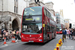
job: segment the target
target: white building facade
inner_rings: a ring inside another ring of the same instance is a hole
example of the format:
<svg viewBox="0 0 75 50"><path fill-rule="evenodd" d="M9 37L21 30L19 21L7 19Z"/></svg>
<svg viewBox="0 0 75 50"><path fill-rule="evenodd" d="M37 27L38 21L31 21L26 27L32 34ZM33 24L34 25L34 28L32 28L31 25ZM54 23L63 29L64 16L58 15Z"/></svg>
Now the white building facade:
<svg viewBox="0 0 75 50"><path fill-rule="evenodd" d="M21 16L23 12L23 10L26 6L26 2L23 0L0 0L0 29L14 30L18 30L21 31Z"/></svg>
<svg viewBox="0 0 75 50"><path fill-rule="evenodd" d="M15 6L19 9L15 10L19 12L17 14L23 15L22 14L23 10L26 6L26 2L23 0L0 0L0 10L1 12L3 8L3 11L9 11L14 13ZM28 4L27 3L27 5L28 5Z"/></svg>

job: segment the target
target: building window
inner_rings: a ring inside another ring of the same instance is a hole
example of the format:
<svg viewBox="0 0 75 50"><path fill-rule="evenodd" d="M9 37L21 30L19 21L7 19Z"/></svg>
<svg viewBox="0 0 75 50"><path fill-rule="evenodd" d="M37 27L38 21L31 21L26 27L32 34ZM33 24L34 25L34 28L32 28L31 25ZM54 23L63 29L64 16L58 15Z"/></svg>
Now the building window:
<svg viewBox="0 0 75 50"><path fill-rule="evenodd" d="M14 11L16 14L16 6L14 6Z"/></svg>
<svg viewBox="0 0 75 50"><path fill-rule="evenodd" d="M18 7L16 7L16 13L18 13Z"/></svg>
<svg viewBox="0 0 75 50"><path fill-rule="evenodd" d="M18 0L13 0L16 2L18 2Z"/></svg>
<svg viewBox="0 0 75 50"><path fill-rule="evenodd" d="M14 12L17 13L18 13L18 0L14 0Z"/></svg>
<svg viewBox="0 0 75 50"><path fill-rule="evenodd" d="M18 7L14 6L14 12L17 13L18 13Z"/></svg>
<svg viewBox="0 0 75 50"><path fill-rule="evenodd" d="M15 1L18 2L18 0Z"/></svg>

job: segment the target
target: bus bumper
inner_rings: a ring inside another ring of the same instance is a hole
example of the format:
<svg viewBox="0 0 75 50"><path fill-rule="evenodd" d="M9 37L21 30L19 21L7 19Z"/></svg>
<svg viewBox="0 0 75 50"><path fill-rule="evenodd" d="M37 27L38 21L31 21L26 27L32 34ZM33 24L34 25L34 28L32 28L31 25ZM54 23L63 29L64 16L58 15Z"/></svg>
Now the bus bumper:
<svg viewBox="0 0 75 50"><path fill-rule="evenodd" d="M30 38L30 39L21 38L21 41L24 42L43 42L43 40L41 39Z"/></svg>

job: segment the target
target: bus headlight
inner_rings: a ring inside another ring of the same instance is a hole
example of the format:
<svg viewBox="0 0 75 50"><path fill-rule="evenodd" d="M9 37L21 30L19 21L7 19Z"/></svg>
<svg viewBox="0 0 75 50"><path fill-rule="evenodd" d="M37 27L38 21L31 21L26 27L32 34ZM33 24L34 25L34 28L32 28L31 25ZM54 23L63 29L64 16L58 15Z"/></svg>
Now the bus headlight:
<svg viewBox="0 0 75 50"><path fill-rule="evenodd" d="M42 37L41 34L40 37Z"/></svg>
<svg viewBox="0 0 75 50"><path fill-rule="evenodd" d="M22 34L22 38L26 38L23 36Z"/></svg>

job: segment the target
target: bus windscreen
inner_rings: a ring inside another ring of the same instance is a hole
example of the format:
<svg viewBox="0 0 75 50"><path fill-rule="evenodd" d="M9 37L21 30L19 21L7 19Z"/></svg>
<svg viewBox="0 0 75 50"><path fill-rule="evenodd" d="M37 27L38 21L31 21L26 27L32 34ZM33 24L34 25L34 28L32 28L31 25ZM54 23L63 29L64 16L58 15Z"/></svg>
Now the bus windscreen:
<svg viewBox="0 0 75 50"><path fill-rule="evenodd" d="M22 24L22 33L27 34L37 34L42 33L42 23L30 23L28 24Z"/></svg>

